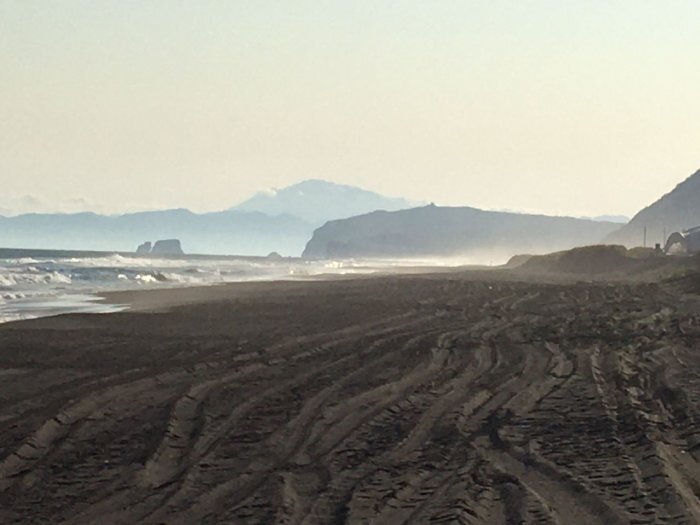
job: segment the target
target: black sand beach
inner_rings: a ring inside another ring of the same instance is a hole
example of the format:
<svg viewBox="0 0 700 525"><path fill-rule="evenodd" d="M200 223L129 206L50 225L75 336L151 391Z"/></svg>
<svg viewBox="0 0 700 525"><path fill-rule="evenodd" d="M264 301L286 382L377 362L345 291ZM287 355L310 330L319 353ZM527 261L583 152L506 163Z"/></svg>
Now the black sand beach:
<svg viewBox="0 0 700 525"><path fill-rule="evenodd" d="M156 524L231 523L558 523L563 524L700 523L700 297L694 279L669 283L539 282L507 274L454 274L317 281L258 283L116 295L109 300L134 305L133 311L106 315L69 315L0 326L0 523Z"/></svg>

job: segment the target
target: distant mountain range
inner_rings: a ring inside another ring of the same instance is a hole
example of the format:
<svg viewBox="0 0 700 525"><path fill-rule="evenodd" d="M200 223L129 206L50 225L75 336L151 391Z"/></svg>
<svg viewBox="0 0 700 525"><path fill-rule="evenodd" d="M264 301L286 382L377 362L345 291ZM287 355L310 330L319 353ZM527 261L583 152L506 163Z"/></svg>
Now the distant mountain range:
<svg viewBox="0 0 700 525"><path fill-rule="evenodd" d="M430 206L391 212L379 211L347 219L331 221L315 231L304 252L305 257L316 258L373 257L397 258L458 257L481 261L504 260L517 253L543 253L597 243L604 237L619 228L619 224L573 218L486 211L468 207L440 207Z"/></svg>
<svg viewBox="0 0 700 525"><path fill-rule="evenodd" d="M337 257L405 257L464 256L500 260L520 252L533 254L604 242L632 246L642 245L646 226L648 246L662 241L663 234L700 225L700 170L670 193L639 213L628 224L620 225L627 218L612 216L585 219L487 211L466 207L416 206L421 204L404 199L388 197L358 188L319 180L309 180L281 189L261 192L225 211L199 214L183 209L144 212L113 216L90 213L62 214L27 214L14 217L0 217L0 247L16 248L133 251L144 241L155 239L179 239L186 253L265 255L273 251L292 256L302 254L314 258Z"/></svg>
<svg viewBox="0 0 700 525"><path fill-rule="evenodd" d="M179 238L186 253L265 255L275 250L285 255L299 255L316 227L330 220L381 209L394 210L415 204L403 199L390 198L358 188L317 180L309 180L273 192L261 193L226 211L211 213L197 214L185 209L176 209L111 216L89 213L61 214L26 214L14 217L0 217L0 247L54 249L74 249L120 251L135 251L138 245L150 239Z"/></svg>
<svg viewBox="0 0 700 525"><path fill-rule="evenodd" d="M700 170L678 185L678 186L672 191L641 211L631 219L629 223L606 237L605 242L609 244L621 244L629 247L642 246L644 242L644 232L646 227L646 236L647 246L652 246L657 243L665 245L665 238L675 231L680 231L700 225Z"/></svg>
<svg viewBox="0 0 700 525"><path fill-rule="evenodd" d="M260 192L232 209L239 211L257 211L273 216L283 214L292 215L312 224L321 225L330 220L346 218L378 210L391 211L415 207L425 203L414 202L401 198L392 198L359 188L314 179L305 181L282 189Z"/></svg>
<svg viewBox="0 0 700 525"><path fill-rule="evenodd" d="M30 214L7 218L0 218L0 247L74 250L135 251L138 245L150 239L179 238L186 253L234 254L241 255L265 255L275 250L287 254L299 254L313 229L313 225L289 215L270 216L256 212L227 211L214 213L196 214L184 209L136 213L117 216L104 216L91 213L69 214Z"/></svg>

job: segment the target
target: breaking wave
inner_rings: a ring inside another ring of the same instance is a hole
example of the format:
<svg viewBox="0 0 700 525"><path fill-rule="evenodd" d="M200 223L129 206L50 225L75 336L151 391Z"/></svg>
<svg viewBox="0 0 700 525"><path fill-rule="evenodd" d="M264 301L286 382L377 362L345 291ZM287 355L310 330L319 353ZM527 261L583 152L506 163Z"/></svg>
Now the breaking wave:
<svg viewBox="0 0 700 525"><path fill-rule="evenodd" d="M69 312L107 312L115 309L95 301L99 293L122 290L214 285L224 283L246 281L265 281L289 279L306 279L325 274L341 275L391 271L407 262L378 261L368 262L350 260L310 261L295 259L280 259L219 257L145 258L116 254L90 257L60 256L45 257L25 256L19 250L13 253L13 258L0 258L0 323Z"/></svg>
<svg viewBox="0 0 700 525"><path fill-rule="evenodd" d="M94 304L95 295L103 292L136 289L211 285L230 282L290 279L303 279L322 274L364 273L371 270L350 261L311 262L295 259L279 260L202 257L169 259L163 258L141 258L116 254L94 257L17 257L0 259L0 323L65 312L82 311L104 311L104 305Z"/></svg>

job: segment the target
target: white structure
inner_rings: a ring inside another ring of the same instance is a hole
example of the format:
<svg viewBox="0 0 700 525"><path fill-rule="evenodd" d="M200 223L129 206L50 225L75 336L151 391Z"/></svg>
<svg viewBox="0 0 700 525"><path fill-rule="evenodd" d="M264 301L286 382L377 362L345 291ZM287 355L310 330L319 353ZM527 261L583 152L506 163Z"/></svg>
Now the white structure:
<svg viewBox="0 0 700 525"><path fill-rule="evenodd" d="M679 245L685 253L691 254L700 253L700 226L681 232L674 232L667 240L664 250L667 254L673 247Z"/></svg>

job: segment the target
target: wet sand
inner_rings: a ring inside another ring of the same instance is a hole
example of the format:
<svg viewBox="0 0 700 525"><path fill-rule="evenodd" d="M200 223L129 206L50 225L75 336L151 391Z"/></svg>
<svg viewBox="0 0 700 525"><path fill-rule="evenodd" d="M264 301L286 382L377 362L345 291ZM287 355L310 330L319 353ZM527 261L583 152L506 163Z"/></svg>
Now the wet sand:
<svg viewBox="0 0 700 525"><path fill-rule="evenodd" d="M109 301L133 304L133 311L106 315L70 315L0 326L0 523L152 524L237 523L464 523L475 524L530 523L591 524L700 523L700 289L693 280L673 283L538 282L505 272L484 272L300 282L252 283L216 287L111 295Z"/></svg>

